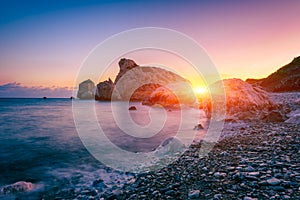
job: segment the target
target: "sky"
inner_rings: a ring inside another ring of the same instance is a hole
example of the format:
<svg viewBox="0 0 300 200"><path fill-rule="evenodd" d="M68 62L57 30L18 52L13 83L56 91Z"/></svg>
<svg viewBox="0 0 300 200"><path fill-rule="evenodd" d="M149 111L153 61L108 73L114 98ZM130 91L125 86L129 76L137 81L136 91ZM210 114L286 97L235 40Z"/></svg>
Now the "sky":
<svg viewBox="0 0 300 200"><path fill-rule="evenodd" d="M95 1L91 0L63 1L54 0L50 1L6 1L2 0L0 6L0 97L35 97L46 96L69 97L74 86L74 81L82 63L95 46L111 36L120 32L135 28L148 27L160 27L172 29L183 33L192 38L203 47L214 63L223 78L263 78L289 62L295 57L300 55L300 0L263 0L241 1L234 0L186 1L134 1ZM132 57L139 65L150 61L139 56ZM173 68L180 73L184 73L184 67L172 62ZM118 66L114 66L112 72L118 72ZM108 75L114 79L114 74ZM188 80L190 75L184 75ZM156 58L155 62L160 62Z"/></svg>

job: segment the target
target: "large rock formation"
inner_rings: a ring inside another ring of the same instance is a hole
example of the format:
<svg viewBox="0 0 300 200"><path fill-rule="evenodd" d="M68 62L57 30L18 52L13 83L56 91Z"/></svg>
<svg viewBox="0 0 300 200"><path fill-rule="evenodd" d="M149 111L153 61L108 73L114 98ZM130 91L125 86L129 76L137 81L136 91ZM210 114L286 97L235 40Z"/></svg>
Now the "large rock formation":
<svg viewBox="0 0 300 200"><path fill-rule="evenodd" d="M112 92L114 88L114 84L110 78L108 80L101 82L98 84L97 85L95 97L95 101L96 100L108 101L112 99L111 98Z"/></svg>
<svg viewBox="0 0 300 200"><path fill-rule="evenodd" d="M148 99L152 93L158 89L158 88L163 87L168 88L174 92L180 89L184 90L188 90L188 88L178 88L181 86L190 86L189 81L172 72L160 68L154 67L143 67L139 66L127 71L118 81L115 85L117 93L122 100L131 100L142 101Z"/></svg>
<svg viewBox="0 0 300 200"><path fill-rule="evenodd" d="M254 87L250 84L245 82L240 79L226 79L213 84L210 88L211 93L214 94L220 88L222 88L222 82L223 84L226 97L226 120L246 120L261 119L272 120L273 112L278 110L280 115L279 106L270 100L267 92L257 87ZM210 107L206 109L207 114L210 115L211 109L211 101L208 99L206 99L202 102L206 105L203 107ZM278 118L275 119L278 120Z"/></svg>
<svg viewBox="0 0 300 200"><path fill-rule="evenodd" d="M260 79L247 79L246 82L258 86L260 86L267 91L272 92L285 92L300 91L300 56L295 58L294 59L291 63L290 63L282 67L278 70L270 75L266 78Z"/></svg>
<svg viewBox="0 0 300 200"><path fill-rule="evenodd" d="M94 93L95 89L95 85L94 82L89 79L85 81L84 81L79 84L79 89L77 95L78 98L83 99L94 99L95 97Z"/></svg>
<svg viewBox="0 0 300 200"><path fill-rule="evenodd" d="M119 61L118 65L119 63L119 69L120 67L119 71L118 75L117 75L114 83L116 84L121 77L128 71L136 67L138 67L138 65L132 60L124 58L123 58Z"/></svg>
<svg viewBox="0 0 300 200"><path fill-rule="evenodd" d="M114 83L110 80L102 82L97 85L96 96L95 95L96 100L112 100L135 101L143 101L145 104L150 105L159 104L163 106L169 106L173 105L178 104L178 102L190 103L195 101L195 98L193 98L193 93L189 81L172 72L160 68L154 67L144 67L137 65L134 61L124 58L119 61L119 65L120 69L118 74L115 79ZM163 94L162 91L166 91ZM186 95L189 94L190 96Z"/></svg>

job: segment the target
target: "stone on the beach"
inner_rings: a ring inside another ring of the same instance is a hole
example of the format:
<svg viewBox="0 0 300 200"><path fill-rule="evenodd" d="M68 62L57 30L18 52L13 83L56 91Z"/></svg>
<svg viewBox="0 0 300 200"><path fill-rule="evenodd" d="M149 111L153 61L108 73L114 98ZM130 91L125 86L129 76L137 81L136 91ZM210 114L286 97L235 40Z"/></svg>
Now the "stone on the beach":
<svg viewBox="0 0 300 200"><path fill-rule="evenodd" d="M258 172L249 172L248 175L251 176L259 176L261 174Z"/></svg>
<svg viewBox="0 0 300 200"><path fill-rule="evenodd" d="M216 199L222 199L222 195L220 194L215 194L214 197Z"/></svg>
<svg viewBox="0 0 300 200"><path fill-rule="evenodd" d="M226 177L226 173L215 172L214 175L215 178L220 179Z"/></svg>
<svg viewBox="0 0 300 200"><path fill-rule="evenodd" d="M274 185L272 186L279 185L281 182L281 180L273 177L273 178L267 180L267 183L270 185Z"/></svg>
<svg viewBox="0 0 300 200"><path fill-rule="evenodd" d="M285 121L287 123L296 124L300 124L300 109L296 109L298 110L295 110L291 112L287 115L287 116L290 118Z"/></svg>
<svg viewBox="0 0 300 200"><path fill-rule="evenodd" d="M199 198L200 194L200 191L198 190L191 190L190 192L189 190L188 198L191 199L195 199Z"/></svg>
<svg viewBox="0 0 300 200"><path fill-rule="evenodd" d="M264 120L262 121L269 122L281 122L285 121L286 117L278 110L273 110L267 114L262 118Z"/></svg>
<svg viewBox="0 0 300 200"><path fill-rule="evenodd" d="M181 152L184 150L185 146L179 138L175 137L169 137L161 143L159 147L155 150L156 155L160 155L160 156L172 153Z"/></svg>
<svg viewBox="0 0 300 200"><path fill-rule="evenodd" d="M34 188L34 184L33 184L30 182L20 181L13 184L4 186L0 189L0 194L14 194L19 193L32 191Z"/></svg>
<svg viewBox="0 0 300 200"><path fill-rule="evenodd" d="M78 98L81 99L93 99L95 98L94 89L95 91L95 86L94 82L89 79L85 81L84 81L79 84L79 89L77 95Z"/></svg>
<svg viewBox="0 0 300 200"><path fill-rule="evenodd" d="M246 196L246 197L243 198L243 200L257 200L257 198L254 198Z"/></svg>

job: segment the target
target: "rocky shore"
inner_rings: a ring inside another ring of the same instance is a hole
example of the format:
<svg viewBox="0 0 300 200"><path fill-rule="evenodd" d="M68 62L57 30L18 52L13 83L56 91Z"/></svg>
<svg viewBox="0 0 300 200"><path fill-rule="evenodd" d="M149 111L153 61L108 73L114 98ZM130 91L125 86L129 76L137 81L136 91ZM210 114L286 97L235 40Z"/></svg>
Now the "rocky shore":
<svg viewBox="0 0 300 200"><path fill-rule="evenodd" d="M297 199L300 195L300 167L299 163L300 145L300 126L296 125L279 123L255 123L250 125L247 129L241 128L243 133L235 136L225 138L215 145L214 149L205 157L199 158L198 153L201 143L194 145L176 162L158 172L138 175L130 184L125 185L119 194L109 194L104 198L115 199L113 198L122 199L243 199L247 200L254 199Z"/></svg>
<svg viewBox="0 0 300 200"><path fill-rule="evenodd" d="M71 188L67 190L45 193L41 195L42 199L127 199L210 199L214 200L223 199L239 199L243 200L260 199L299 199L300 193L300 123L274 122L265 122L261 120L251 120L241 121L239 120L226 122L218 143L214 144L212 151L205 157L199 157L199 151L205 141L198 142L190 146L188 150L175 162L165 167L159 171L140 174L127 174L127 180L117 180L115 186L107 185L101 180L94 180L90 187L86 188L75 189ZM272 101L283 105L286 113L299 111L299 103L300 93L271 93L270 97Z"/></svg>
<svg viewBox="0 0 300 200"><path fill-rule="evenodd" d="M231 128L240 134L224 137L216 144L211 152L206 156L202 158L199 157L199 149L203 143L195 144L190 147L188 151L175 162L157 172L152 172L141 174L133 175L133 178L121 187L114 187L109 191L104 193L100 193L102 187L106 187L102 184L94 184L95 187L90 188L86 188L80 191L69 190L53 194L58 199L163 199L238 199L246 200L257 199L297 199L300 195L300 132L300 125L284 123L266 123L254 122L235 126L226 123L227 131ZM51 196L44 195L45 200Z"/></svg>

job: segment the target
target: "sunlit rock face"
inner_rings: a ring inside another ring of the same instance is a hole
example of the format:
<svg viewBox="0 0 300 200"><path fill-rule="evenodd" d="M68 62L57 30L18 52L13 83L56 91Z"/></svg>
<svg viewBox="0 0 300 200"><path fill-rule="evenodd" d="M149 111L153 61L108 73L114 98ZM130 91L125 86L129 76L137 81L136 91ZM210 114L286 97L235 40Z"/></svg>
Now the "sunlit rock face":
<svg viewBox="0 0 300 200"><path fill-rule="evenodd" d="M111 99L112 92L114 88L114 84L110 78L108 80L98 83L97 85L95 97L95 100L99 100L106 101L112 100Z"/></svg>
<svg viewBox="0 0 300 200"><path fill-rule="evenodd" d="M176 83L172 83L168 85L166 86L168 87L162 86L153 91L150 96L143 100L142 103L144 105L156 106L161 106L166 108L175 109L179 109L184 105L192 107L196 107L197 103L196 98L192 89L188 83L182 82L178 82Z"/></svg>
<svg viewBox="0 0 300 200"><path fill-rule="evenodd" d="M269 116L273 110L279 110L279 106L270 100L267 92L259 88L254 87L250 84L245 82L240 79L227 79L214 83L210 88L211 94L216 94L222 87L222 83L223 83L226 100L226 120L243 120L266 119L272 121L272 116ZM203 102L207 115L210 116L211 108L211 102L209 99L205 99ZM278 118L275 119L278 120Z"/></svg>
<svg viewBox="0 0 300 200"><path fill-rule="evenodd" d="M77 95L78 98L83 99L93 99L95 98L94 89L95 91L95 86L94 82L89 79L85 81L83 81L83 82L79 84L79 89Z"/></svg>
<svg viewBox="0 0 300 200"><path fill-rule="evenodd" d="M144 105L160 105L164 107L176 107L180 104L191 104L195 102L194 94L189 81L172 72L160 68L154 67L143 67L139 66L141 67L136 67L130 70L120 78L115 86L117 96L123 100L127 100L142 101Z"/></svg>
<svg viewBox="0 0 300 200"><path fill-rule="evenodd" d="M167 107L178 107L179 103L190 104L195 102L194 94L190 85L189 81L174 73L160 68L139 66L132 60L123 58L119 62L119 67L120 69L115 81L113 82L110 80L99 83L97 86L95 100L107 100L136 101L140 101L147 105L153 106L154 105L159 105Z"/></svg>

